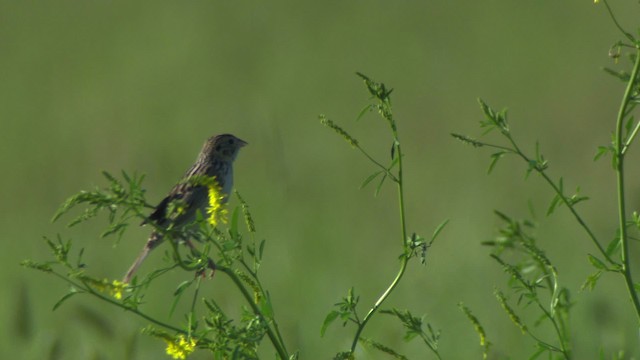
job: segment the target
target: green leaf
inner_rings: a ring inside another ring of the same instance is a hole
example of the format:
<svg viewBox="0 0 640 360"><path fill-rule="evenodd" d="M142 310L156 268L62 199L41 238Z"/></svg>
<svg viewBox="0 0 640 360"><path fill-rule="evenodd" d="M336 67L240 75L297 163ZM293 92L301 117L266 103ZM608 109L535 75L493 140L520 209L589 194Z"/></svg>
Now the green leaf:
<svg viewBox="0 0 640 360"><path fill-rule="evenodd" d="M431 240L432 242L438 237L441 232L449 222L449 219L445 219L444 221L440 223L434 231Z"/></svg>
<svg viewBox="0 0 640 360"><path fill-rule="evenodd" d="M397 156L399 157L395 157L387 168L387 172L390 172L399 162L399 158L401 157Z"/></svg>
<svg viewBox="0 0 640 360"><path fill-rule="evenodd" d="M558 185L558 191L552 200L552 201L547 211L546 215L548 216L552 214L555 210L558 205L562 205L562 201L564 196L563 182L563 178L561 177L560 177Z"/></svg>
<svg viewBox="0 0 640 360"><path fill-rule="evenodd" d="M100 237L103 238L113 234L117 232L122 232L127 228L129 224L127 223L114 223L109 226L104 232L100 234Z"/></svg>
<svg viewBox="0 0 640 360"><path fill-rule="evenodd" d="M108 172L103 170L101 172L106 179L110 181L108 182L119 184L118 180L112 175Z"/></svg>
<svg viewBox="0 0 640 360"><path fill-rule="evenodd" d="M621 80L626 83L627 82L628 82L630 78L630 74L627 73L623 71L617 71L607 68L603 68L602 70L611 75Z"/></svg>
<svg viewBox="0 0 640 360"><path fill-rule="evenodd" d="M65 294L62 298L55 303L52 309L52 311L54 311L59 307L67 300L73 296L79 293L79 291L72 289L69 293Z"/></svg>
<svg viewBox="0 0 640 360"><path fill-rule="evenodd" d="M572 196L569 201L572 206L577 204L583 201L585 201L591 199L587 196L577 196L577 194L573 196Z"/></svg>
<svg viewBox="0 0 640 360"><path fill-rule="evenodd" d="M193 283L193 280L188 280L190 281L184 281L180 284L178 286L174 292L174 296L180 295L185 290Z"/></svg>
<svg viewBox="0 0 640 360"><path fill-rule="evenodd" d="M357 118L356 116L356 121L359 121L366 113L371 111L373 109L373 105L372 104L368 104L359 112Z"/></svg>
<svg viewBox="0 0 640 360"><path fill-rule="evenodd" d="M588 254L588 258L590 263L597 269L602 270L608 270L608 268L605 263L600 260L596 257L590 254Z"/></svg>
<svg viewBox="0 0 640 360"><path fill-rule="evenodd" d="M612 241L611 240L607 246L606 251L606 252L608 256L613 256L618 249L620 245L620 240L618 236L616 236Z"/></svg>
<svg viewBox="0 0 640 360"><path fill-rule="evenodd" d="M493 170L498 161L499 160L503 157L506 152L507 151L500 151L495 153L494 153L489 157L491 157L491 161L487 172L489 175Z"/></svg>
<svg viewBox="0 0 640 360"><path fill-rule="evenodd" d="M512 223L513 221L510 217L503 213L497 210L494 210L494 214L496 215L504 221L508 223Z"/></svg>
<svg viewBox="0 0 640 360"><path fill-rule="evenodd" d="M122 177L124 178L126 182L130 184L134 183L127 173L123 170L121 172ZM134 177L135 179L135 174Z"/></svg>
<svg viewBox="0 0 640 360"><path fill-rule="evenodd" d="M364 180L360 186L360 190L361 189L365 188L368 184L378 176L383 173L385 172L381 170L370 175Z"/></svg>
<svg viewBox="0 0 640 360"><path fill-rule="evenodd" d="M589 275L581 287L581 290L593 290L595 287L599 279L603 272L602 271L598 271L593 274Z"/></svg>
<svg viewBox="0 0 640 360"><path fill-rule="evenodd" d="M553 213L560 202L561 200L561 198L559 194L556 194L552 200L546 213L546 216L550 216Z"/></svg>
<svg viewBox="0 0 640 360"><path fill-rule="evenodd" d="M212 300L206 299L205 297L204 301L205 305L211 313L219 313L220 311L220 310L217 304Z"/></svg>
<svg viewBox="0 0 640 360"><path fill-rule="evenodd" d="M263 256L265 246L266 242L266 240L264 239L260 242L258 252L258 259L261 260Z"/></svg>
<svg viewBox="0 0 640 360"><path fill-rule="evenodd" d="M595 155L593 160L596 161L606 154L612 152L613 149L607 146L598 146L598 149L596 155Z"/></svg>
<svg viewBox="0 0 640 360"><path fill-rule="evenodd" d="M495 115L492 109L480 98L477 99L480 105L481 109L483 113L487 119L493 121L495 117Z"/></svg>
<svg viewBox="0 0 640 360"><path fill-rule="evenodd" d="M270 293L267 291L264 299L262 303L261 309L264 315L269 319L273 319L274 315L273 307L270 296Z"/></svg>
<svg viewBox="0 0 640 360"><path fill-rule="evenodd" d="M377 197L383 184L387 177L387 173L384 173L384 174L377 186L375 192L374 191L374 196Z"/></svg>
<svg viewBox="0 0 640 360"><path fill-rule="evenodd" d="M323 337L328 327L332 323L337 319L340 314L340 312L334 310L330 312L329 312L325 318L325 319L321 328L321 337Z"/></svg>
<svg viewBox="0 0 640 360"><path fill-rule="evenodd" d="M380 314L386 314L394 316L398 318L402 323L405 328L404 340L409 341L417 336L421 336L425 334L422 328L423 323L423 319L415 316L408 310L399 310L395 308L389 310L381 310ZM438 336L434 332L433 340L437 343Z"/></svg>
<svg viewBox="0 0 640 360"><path fill-rule="evenodd" d="M190 281L185 281L178 285L178 286L174 292L174 298L172 304L170 308L169 315L170 317L174 312L174 311L181 297L184 292L193 282L193 280L188 280Z"/></svg>
<svg viewBox="0 0 640 360"><path fill-rule="evenodd" d="M538 347L537 351L531 355L528 359L529 360L534 360L538 358L539 358L539 356L543 354L548 350L542 347Z"/></svg>
<svg viewBox="0 0 640 360"><path fill-rule="evenodd" d="M101 207L99 205L97 206L92 208L86 209L85 210L83 214L77 217L66 225L68 228L75 226L92 218L97 216L99 211Z"/></svg>

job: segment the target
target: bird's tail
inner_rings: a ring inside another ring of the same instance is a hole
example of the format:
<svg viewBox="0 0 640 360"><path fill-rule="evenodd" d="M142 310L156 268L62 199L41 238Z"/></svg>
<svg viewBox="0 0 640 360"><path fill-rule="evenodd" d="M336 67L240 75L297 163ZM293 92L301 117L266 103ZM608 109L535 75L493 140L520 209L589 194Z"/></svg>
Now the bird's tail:
<svg viewBox="0 0 640 360"><path fill-rule="evenodd" d="M142 251L131 266L124 277L123 280L124 283L130 283L131 280L139 267L153 249L159 245L162 240L163 236L157 232L153 231L150 236Z"/></svg>

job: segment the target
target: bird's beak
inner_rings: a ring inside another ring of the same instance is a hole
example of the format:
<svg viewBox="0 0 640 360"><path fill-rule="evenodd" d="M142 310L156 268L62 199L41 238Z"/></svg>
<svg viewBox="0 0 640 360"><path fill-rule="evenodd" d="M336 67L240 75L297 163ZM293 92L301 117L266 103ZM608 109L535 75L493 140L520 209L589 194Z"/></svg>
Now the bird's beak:
<svg viewBox="0 0 640 360"><path fill-rule="evenodd" d="M243 147L249 144L248 143L248 142L245 141L241 139L237 139L239 142L239 147Z"/></svg>

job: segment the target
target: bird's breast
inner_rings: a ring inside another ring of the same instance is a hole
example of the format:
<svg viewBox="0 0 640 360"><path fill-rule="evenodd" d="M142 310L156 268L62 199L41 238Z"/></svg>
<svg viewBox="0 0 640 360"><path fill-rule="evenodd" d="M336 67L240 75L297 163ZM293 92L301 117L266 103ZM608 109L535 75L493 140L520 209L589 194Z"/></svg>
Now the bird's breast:
<svg viewBox="0 0 640 360"><path fill-rule="evenodd" d="M233 187L233 172L231 167L229 167L229 168L223 182L222 190L225 195L226 193L225 203L228 199L230 194Z"/></svg>

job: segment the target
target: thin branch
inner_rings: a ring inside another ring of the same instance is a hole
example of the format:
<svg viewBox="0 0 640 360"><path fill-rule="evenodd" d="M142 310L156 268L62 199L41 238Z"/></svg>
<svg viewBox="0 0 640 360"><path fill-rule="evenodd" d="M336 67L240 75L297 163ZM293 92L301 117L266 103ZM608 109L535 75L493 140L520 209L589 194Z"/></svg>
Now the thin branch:
<svg viewBox="0 0 640 360"><path fill-rule="evenodd" d="M633 43L637 42L636 41L634 37L631 34L624 30L617 20L610 6L609 5L607 0L603 0L603 2L612 20L617 28L621 31L623 35Z"/></svg>
<svg viewBox="0 0 640 360"><path fill-rule="evenodd" d="M367 158L384 171L386 175L390 177L394 182L398 183L399 181L393 173L391 173L389 169L377 161L372 157L358 144L356 146Z"/></svg>
<svg viewBox="0 0 640 360"><path fill-rule="evenodd" d="M621 253L623 273L627 289L634 306L639 321L640 319L640 301L632 277L629 255L629 241L627 233L626 218L625 185L624 187L624 162L625 148L622 143L623 131L623 126L626 110L632 97L633 90L638 80L638 74L640 70L640 47L637 46L634 66L622 99L617 118L616 127L616 154L617 160L616 164L617 182L618 211L619 215L619 227L621 247Z"/></svg>

